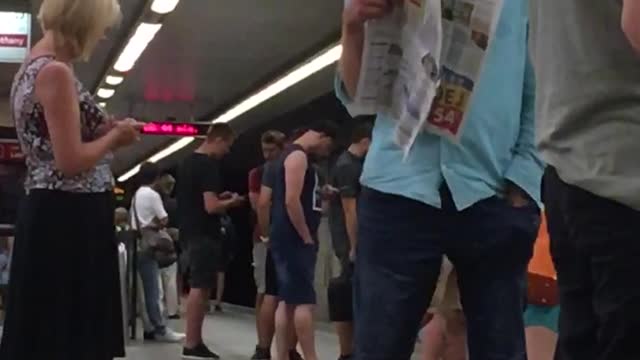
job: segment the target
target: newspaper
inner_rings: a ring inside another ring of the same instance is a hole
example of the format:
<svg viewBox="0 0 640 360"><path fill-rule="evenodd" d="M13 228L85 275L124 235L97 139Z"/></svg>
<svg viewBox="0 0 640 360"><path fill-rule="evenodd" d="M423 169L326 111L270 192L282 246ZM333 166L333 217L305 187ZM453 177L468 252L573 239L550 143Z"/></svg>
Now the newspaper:
<svg viewBox="0 0 640 360"><path fill-rule="evenodd" d="M453 142L458 142L466 119L466 113L489 46L494 34L504 0L406 0L403 6L398 6L384 18L370 21L366 24L361 71L354 101L348 108L352 115L384 114L396 122L395 142L402 148L406 158L419 132L426 131L442 136Z"/></svg>

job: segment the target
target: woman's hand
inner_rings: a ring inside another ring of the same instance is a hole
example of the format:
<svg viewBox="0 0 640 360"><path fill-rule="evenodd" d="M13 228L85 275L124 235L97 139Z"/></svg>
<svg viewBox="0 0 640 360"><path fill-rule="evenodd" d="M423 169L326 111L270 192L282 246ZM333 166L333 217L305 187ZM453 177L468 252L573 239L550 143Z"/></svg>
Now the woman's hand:
<svg viewBox="0 0 640 360"><path fill-rule="evenodd" d="M139 140L140 131L144 125L144 123L139 122L132 118L128 118L120 121L115 121L113 126L110 132L113 132L115 136L114 148L118 148L127 146L133 144Z"/></svg>

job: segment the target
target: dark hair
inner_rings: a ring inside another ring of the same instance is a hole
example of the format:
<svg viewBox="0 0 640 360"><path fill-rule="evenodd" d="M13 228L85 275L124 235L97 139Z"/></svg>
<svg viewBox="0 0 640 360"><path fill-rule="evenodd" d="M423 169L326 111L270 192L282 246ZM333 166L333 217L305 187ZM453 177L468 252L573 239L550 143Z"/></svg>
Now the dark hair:
<svg viewBox="0 0 640 360"><path fill-rule="evenodd" d="M309 130L309 129L305 127L306 128L297 128L292 131L288 138L288 142L292 142L296 140Z"/></svg>
<svg viewBox="0 0 640 360"><path fill-rule="evenodd" d="M322 134L333 139L335 139L337 136L339 128L335 122L331 121L319 121L309 126L308 130L314 131Z"/></svg>
<svg viewBox="0 0 640 360"><path fill-rule="evenodd" d="M141 165L138 176L139 181L141 185L151 185L160 177L161 173L160 167L156 164L151 162L146 162Z"/></svg>
<svg viewBox="0 0 640 360"><path fill-rule="evenodd" d="M211 125L207 133L207 141L211 141L220 138L224 140L230 140L234 138L235 134L233 130L229 124L225 123L216 123Z"/></svg>
<svg viewBox="0 0 640 360"><path fill-rule="evenodd" d="M357 125L353 130L351 136L351 143L353 144L358 143L363 140L372 138L372 132L373 128L372 124L366 122Z"/></svg>
<svg viewBox="0 0 640 360"><path fill-rule="evenodd" d="M261 141L264 144L275 145L280 148L283 148L286 138L285 134L279 131L274 130L270 130L262 134Z"/></svg>

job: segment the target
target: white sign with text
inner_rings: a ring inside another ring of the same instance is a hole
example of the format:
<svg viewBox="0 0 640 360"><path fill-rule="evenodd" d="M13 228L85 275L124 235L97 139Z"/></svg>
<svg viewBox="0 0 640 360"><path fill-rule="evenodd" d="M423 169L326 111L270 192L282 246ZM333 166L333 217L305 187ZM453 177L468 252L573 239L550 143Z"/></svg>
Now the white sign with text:
<svg viewBox="0 0 640 360"><path fill-rule="evenodd" d="M27 13L7 12L0 12L0 63L21 63L25 58L30 48L31 32L31 15Z"/></svg>

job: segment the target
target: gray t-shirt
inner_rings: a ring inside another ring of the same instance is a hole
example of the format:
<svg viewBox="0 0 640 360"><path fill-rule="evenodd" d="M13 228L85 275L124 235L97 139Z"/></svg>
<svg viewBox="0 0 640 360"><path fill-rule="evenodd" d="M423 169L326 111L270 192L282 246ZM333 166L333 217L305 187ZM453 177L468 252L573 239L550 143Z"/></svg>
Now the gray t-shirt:
<svg viewBox="0 0 640 360"><path fill-rule="evenodd" d="M360 181L363 165L363 159L356 156L348 151L345 151L337 160L330 175L330 184L339 190L339 195L332 198L330 206L329 221L333 244L336 255L344 266L349 261L350 243L347 231L341 198L357 198L359 196L361 188Z"/></svg>
<svg viewBox="0 0 640 360"><path fill-rule="evenodd" d="M536 73L537 89L537 122L536 135L540 152L545 161L556 168L561 178L566 182L606 198L613 199L640 211L640 164L637 159L640 147L640 57L632 49L621 29L622 0L539 0L530 2L530 50Z"/></svg>

